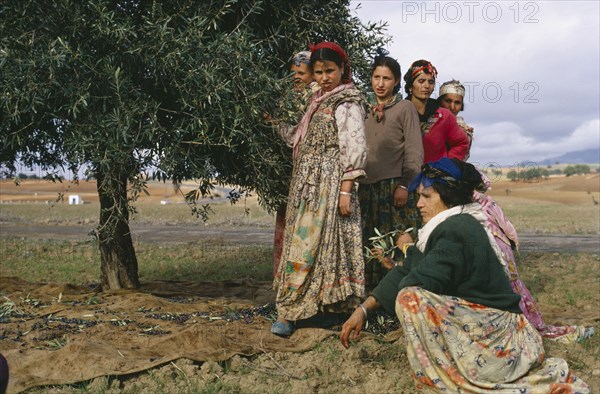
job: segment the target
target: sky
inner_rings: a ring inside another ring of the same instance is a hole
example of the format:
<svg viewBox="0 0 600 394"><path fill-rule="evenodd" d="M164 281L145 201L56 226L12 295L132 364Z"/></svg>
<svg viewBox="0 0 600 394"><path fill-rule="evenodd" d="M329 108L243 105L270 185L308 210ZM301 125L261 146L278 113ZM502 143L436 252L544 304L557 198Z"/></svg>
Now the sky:
<svg viewBox="0 0 600 394"><path fill-rule="evenodd" d="M438 71L437 88L446 80L459 79L466 86L465 109L461 114L475 130L470 162L483 167L491 165L517 166L524 161L534 162L559 156L563 153L600 147L600 1L404 1L390 0L384 1L365 0L351 2L351 10L363 21L387 21L392 42L387 47L391 56L399 60L403 75L414 60L423 59L431 61Z"/></svg>

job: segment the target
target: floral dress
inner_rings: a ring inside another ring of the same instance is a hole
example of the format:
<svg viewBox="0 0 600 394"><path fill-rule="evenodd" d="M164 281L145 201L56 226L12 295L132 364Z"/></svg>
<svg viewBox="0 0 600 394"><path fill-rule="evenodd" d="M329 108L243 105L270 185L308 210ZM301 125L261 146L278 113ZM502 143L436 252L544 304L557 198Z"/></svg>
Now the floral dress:
<svg viewBox="0 0 600 394"><path fill-rule="evenodd" d="M348 83L329 93L318 92L313 96L311 105L318 105L311 118L306 133L300 142L294 164L286 214L286 223L282 255L274 285L277 289L276 306L280 317L293 321L309 318L321 311L343 312L353 309L365 297L364 282L364 261L362 255L361 227L359 202L355 193L351 197L351 215L344 217L339 215L339 195L342 181L364 176L364 167L366 160L366 145L364 133L365 108L363 97ZM289 142L294 138L294 129L283 129L282 137Z"/></svg>

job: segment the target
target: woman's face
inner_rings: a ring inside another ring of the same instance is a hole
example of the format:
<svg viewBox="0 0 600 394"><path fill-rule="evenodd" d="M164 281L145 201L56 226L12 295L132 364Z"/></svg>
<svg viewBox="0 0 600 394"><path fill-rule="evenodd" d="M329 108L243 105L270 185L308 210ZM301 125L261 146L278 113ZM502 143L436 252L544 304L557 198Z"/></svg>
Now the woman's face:
<svg viewBox="0 0 600 394"><path fill-rule="evenodd" d="M420 73L417 77L413 82L412 87L412 96L420 100L425 100L429 99L434 90L435 84L435 78L430 74L424 73Z"/></svg>
<svg viewBox="0 0 600 394"><path fill-rule="evenodd" d="M291 64L290 70L292 73L292 77L296 85L302 85L300 84L309 85L313 80L313 75L308 64L304 63L300 63L300 65Z"/></svg>
<svg viewBox="0 0 600 394"><path fill-rule="evenodd" d="M372 87L378 102L379 103L385 102L391 98L393 94L394 87L400 83L399 78L395 78L393 73L388 67L384 66L379 66L374 69L371 80L372 84Z"/></svg>
<svg viewBox="0 0 600 394"><path fill-rule="evenodd" d="M463 97L460 95L452 93L445 94L440 103L441 107L445 108L451 111L455 116L462 110L463 104Z"/></svg>
<svg viewBox="0 0 600 394"><path fill-rule="evenodd" d="M331 61L323 60L325 61L315 61L313 68L313 75L315 80L319 85L323 91L328 92L334 89L340 85L343 73L343 69L339 67L335 62Z"/></svg>
<svg viewBox="0 0 600 394"><path fill-rule="evenodd" d="M424 188L422 184L418 187L417 191L419 198L416 205L420 212L424 224L428 222L428 221L439 213L449 208L445 205L437 191L435 191L433 187Z"/></svg>

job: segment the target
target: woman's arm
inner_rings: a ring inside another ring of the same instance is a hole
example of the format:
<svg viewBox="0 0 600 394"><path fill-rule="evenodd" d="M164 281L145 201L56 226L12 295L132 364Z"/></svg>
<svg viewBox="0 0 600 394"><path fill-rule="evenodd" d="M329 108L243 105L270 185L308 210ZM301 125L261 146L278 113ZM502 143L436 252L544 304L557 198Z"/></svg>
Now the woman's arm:
<svg viewBox="0 0 600 394"><path fill-rule="evenodd" d="M343 173L342 180L354 180L366 175L365 170L367 154L367 148L364 123L365 117L364 108L357 103L346 102L339 105L335 111L335 119L338 132L340 155L340 162Z"/></svg>
<svg viewBox="0 0 600 394"><path fill-rule="evenodd" d="M354 180L365 175L364 168L366 164L367 147L366 144L364 121L365 113L363 107L355 103L347 102L339 105L335 111L335 119L338 132L340 155L340 162L343 173L339 199L339 211L342 216L347 216L351 214L351 203L352 193L354 189Z"/></svg>
<svg viewBox="0 0 600 394"><path fill-rule="evenodd" d="M297 129L297 125L290 126L282 122L281 122L276 125L276 126L278 133L282 139L286 144L289 147L293 147L295 136Z"/></svg>
<svg viewBox="0 0 600 394"><path fill-rule="evenodd" d="M423 139L422 137L418 113L414 105L406 101L407 104L401 113L400 121L403 127L404 141L405 139L404 158L401 179L402 184L407 187L414 178L419 172L424 160Z"/></svg>
<svg viewBox="0 0 600 394"><path fill-rule="evenodd" d="M466 133L459 126L454 115L449 111L447 111L447 115L445 121L448 132L447 133L447 139L448 149L447 156L450 158L454 158L462 160L468 155L470 146L470 141Z"/></svg>
<svg viewBox="0 0 600 394"><path fill-rule="evenodd" d="M349 348L349 338L352 333L352 339L356 340L362 328L367 317L368 312L375 310L379 308L379 304L376 298L370 295L360 306L356 308L354 312L342 327L340 335L340 341L345 348Z"/></svg>

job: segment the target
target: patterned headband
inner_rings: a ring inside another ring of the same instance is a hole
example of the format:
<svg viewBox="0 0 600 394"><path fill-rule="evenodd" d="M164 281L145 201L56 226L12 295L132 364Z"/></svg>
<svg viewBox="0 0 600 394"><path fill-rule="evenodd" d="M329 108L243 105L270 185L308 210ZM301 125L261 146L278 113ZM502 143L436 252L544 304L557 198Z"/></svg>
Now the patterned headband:
<svg viewBox="0 0 600 394"><path fill-rule="evenodd" d="M408 188L409 192L413 192L422 184L425 189L436 183L440 183L448 186L454 189L468 188L472 190L484 191L485 187L481 178L477 179L471 176L470 179L466 179L460 167L451 159L445 157L437 161L424 164L421 168L421 173L419 173L411 183ZM465 165L471 165L467 163Z"/></svg>
<svg viewBox="0 0 600 394"><path fill-rule="evenodd" d="M442 84L441 88L440 86L439 96L442 96L446 94L455 94L459 95L463 97L465 96L465 89L463 85L457 80L452 80Z"/></svg>
<svg viewBox="0 0 600 394"><path fill-rule="evenodd" d="M426 72L431 75L435 78L437 78L437 70L432 64L428 62L426 65L422 66L416 66L412 68L411 69L411 75L413 80L419 75L424 72Z"/></svg>

